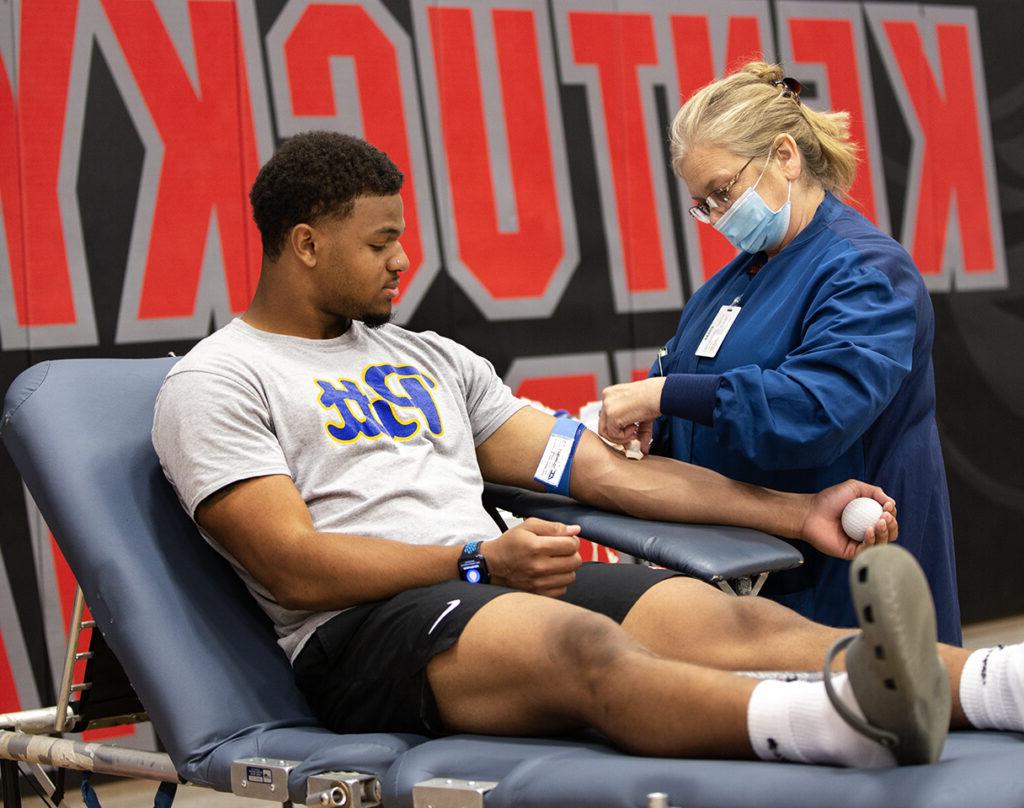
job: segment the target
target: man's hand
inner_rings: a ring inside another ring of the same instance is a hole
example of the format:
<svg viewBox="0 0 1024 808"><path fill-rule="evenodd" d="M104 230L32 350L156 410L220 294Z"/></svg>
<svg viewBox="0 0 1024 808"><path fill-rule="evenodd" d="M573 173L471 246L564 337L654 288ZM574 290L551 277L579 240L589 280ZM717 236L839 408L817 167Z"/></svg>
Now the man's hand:
<svg viewBox="0 0 1024 808"><path fill-rule="evenodd" d="M653 420L661 415L660 406L662 389L666 380L662 377L653 377L641 381L610 386L602 390L602 409L599 416L599 433L613 444L626 445L632 440L639 439L641 451L646 455L650 447Z"/></svg>
<svg viewBox="0 0 1024 808"><path fill-rule="evenodd" d="M896 503L880 488L855 480L849 480L843 483L830 487L811 497L809 509L801 530L801 538L825 554L849 560L867 547L898 540L898 523L896 519ZM846 505L856 497L869 497L883 505L883 513L875 524L867 529L863 542L857 542L846 535L841 526L841 514Z"/></svg>
<svg viewBox="0 0 1024 808"><path fill-rule="evenodd" d="M560 597L575 579L575 573L582 562L579 553L578 525L567 525L529 517L521 524L507 531L495 540L484 542L481 549L487 563L492 583L545 596Z"/></svg>

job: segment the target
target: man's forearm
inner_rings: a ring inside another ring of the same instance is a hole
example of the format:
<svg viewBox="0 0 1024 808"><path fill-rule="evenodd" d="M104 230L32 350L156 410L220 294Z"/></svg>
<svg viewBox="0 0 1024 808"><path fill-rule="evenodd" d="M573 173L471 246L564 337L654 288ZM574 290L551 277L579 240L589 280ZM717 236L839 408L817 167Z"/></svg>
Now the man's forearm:
<svg viewBox="0 0 1024 808"><path fill-rule="evenodd" d="M708 469L661 457L650 456L638 461L629 460L604 445L593 435L584 435L573 469L570 493L579 500L603 509L621 512L643 518L683 522L735 525L754 528L788 538L799 538L809 504L809 496L776 491L735 481Z"/></svg>
<svg viewBox="0 0 1024 808"><path fill-rule="evenodd" d="M202 528L258 580L283 607L294 609L336 609L387 598L405 590L455 577L459 546L424 546L359 535L317 532L307 507L291 479L281 474L247 479L225 487L202 501L194 516Z"/></svg>
<svg viewBox="0 0 1024 808"><path fill-rule="evenodd" d="M461 546L424 546L371 537L325 533L316 533L303 540L297 540L292 548L278 557L276 570L264 572L265 584L279 602L287 608L316 610L337 609L388 598L406 590L455 578Z"/></svg>
<svg viewBox="0 0 1024 808"><path fill-rule="evenodd" d="M799 538L810 503L810 496L773 491L733 481L713 471L673 460L649 456L639 461L629 460L606 444L593 432L584 430L571 467L570 493L574 498L600 508L644 518L669 521L733 525L756 528L784 537ZM485 479L494 482L543 490L533 477L554 423L552 417L525 406L476 450Z"/></svg>

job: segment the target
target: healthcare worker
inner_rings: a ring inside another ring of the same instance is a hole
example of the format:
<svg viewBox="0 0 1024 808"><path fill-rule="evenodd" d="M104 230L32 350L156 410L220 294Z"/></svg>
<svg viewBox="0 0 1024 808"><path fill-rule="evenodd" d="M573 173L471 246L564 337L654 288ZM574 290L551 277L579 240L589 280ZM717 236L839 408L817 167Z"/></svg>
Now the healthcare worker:
<svg viewBox="0 0 1024 808"><path fill-rule="evenodd" d="M639 437L643 450L702 465L739 480L792 491L811 492L852 477L873 481L894 497L900 510L900 541L924 567L935 600L940 640L959 645L961 632L948 492L936 425L932 349L934 322L929 296L913 260L899 244L841 200L853 182L857 158L845 112L819 113L800 103L799 84L774 65L753 63L697 92L676 115L671 128L672 165L694 198L689 213L701 223L715 227L741 252L706 282L685 306L678 329L645 380L606 388L599 428L607 439L623 444ZM839 626L856 625L847 579L848 562L802 546L804 566L771 576L762 592L817 621Z"/></svg>

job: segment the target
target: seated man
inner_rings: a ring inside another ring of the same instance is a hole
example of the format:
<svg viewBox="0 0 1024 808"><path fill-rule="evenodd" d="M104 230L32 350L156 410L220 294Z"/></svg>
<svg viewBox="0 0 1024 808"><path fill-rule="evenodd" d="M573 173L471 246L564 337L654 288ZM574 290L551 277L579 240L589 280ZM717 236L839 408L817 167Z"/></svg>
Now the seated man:
<svg viewBox="0 0 1024 808"><path fill-rule="evenodd" d="M1024 728L1024 654L1020 647L969 653L934 644L935 626L926 586L908 556L895 548L873 548L857 558L864 632L844 656L848 673L834 675L831 698L822 682L759 681L730 671L814 669L843 631L817 626L771 601L732 598L701 582L639 565L580 565L577 527L530 519L500 535L479 501L483 480L539 488L532 479L555 420L515 399L487 362L449 339L386 325L408 260L399 243L403 230L402 175L384 154L356 138L323 132L295 136L261 169L250 195L264 250L259 288L245 314L197 345L168 375L157 401L153 438L165 472L206 538L230 560L275 625L302 688L325 725L339 732L383 731L553 734L591 726L628 751L650 755L748 757L867 766L932 760L939 754L948 724ZM883 545L897 536L892 502L874 487L853 480L813 496L782 493L737 483L704 469L653 456L631 462L585 432L568 471L572 496L595 506L653 519L734 523L805 541L833 555L852 559L862 547L842 534L838 515L851 498L871 495L886 507L862 546Z"/></svg>

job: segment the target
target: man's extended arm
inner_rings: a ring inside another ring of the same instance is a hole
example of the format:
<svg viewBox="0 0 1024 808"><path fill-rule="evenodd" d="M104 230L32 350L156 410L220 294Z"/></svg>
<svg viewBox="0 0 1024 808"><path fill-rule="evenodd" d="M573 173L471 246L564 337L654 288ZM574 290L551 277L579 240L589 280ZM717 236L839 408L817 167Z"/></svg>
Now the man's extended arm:
<svg viewBox="0 0 1024 808"><path fill-rule="evenodd" d="M288 609L333 609L386 598L408 589L454 578L460 547L412 545L381 538L315 531L307 506L290 478L282 474L244 479L206 498L196 510L196 521ZM850 498L869 495L887 501L880 489L861 483L846 483L815 496L783 493L738 483L709 470L656 457L630 462L588 432L583 435L572 470L571 493L578 499L601 508L650 518L689 522L722 523L759 528L782 536L805 539L830 554L850 557L862 546L844 537L839 527L839 514ZM525 591L557 596L564 592L579 565L577 527L531 519L483 545L494 582ZM485 479L540 489L531 479L553 423L551 417L529 407L517 412L477 449ZM865 545L895 539L895 521L887 515L885 529L876 536L872 530Z"/></svg>
<svg viewBox="0 0 1024 808"><path fill-rule="evenodd" d="M570 493L580 501L602 509L626 513L638 517L670 521L726 524L756 528L784 537L802 539L829 555L850 558L863 547L894 540L898 529L894 519L895 505L879 488L852 480L815 495L784 493L734 481L708 469L665 458L648 456L639 461L629 460L586 430L578 447L571 470ZM485 480L541 490L532 477L552 427L552 417L529 407L516 413L479 447L477 453ZM887 511L879 529L872 529L863 544L851 540L842 532L839 519L842 509L853 497L868 496L882 502Z"/></svg>

